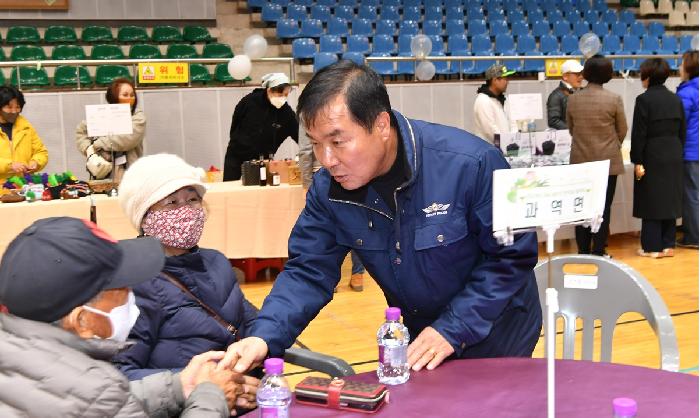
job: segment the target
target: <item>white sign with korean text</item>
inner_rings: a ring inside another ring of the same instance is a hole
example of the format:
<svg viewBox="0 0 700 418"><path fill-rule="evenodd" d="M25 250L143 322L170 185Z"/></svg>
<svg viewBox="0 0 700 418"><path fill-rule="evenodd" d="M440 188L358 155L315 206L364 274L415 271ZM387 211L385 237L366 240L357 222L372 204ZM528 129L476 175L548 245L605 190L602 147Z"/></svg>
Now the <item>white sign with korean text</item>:
<svg viewBox="0 0 700 418"><path fill-rule="evenodd" d="M91 137L114 135L132 134L133 132L131 109L129 104L102 104L98 105L85 105L86 114L87 134Z"/></svg>
<svg viewBox="0 0 700 418"><path fill-rule="evenodd" d="M498 235L506 231L546 226L559 225L592 219L597 216L602 216L608 179L609 160L581 164L498 170L494 171L493 188L493 235Z"/></svg>
<svg viewBox="0 0 700 418"><path fill-rule="evenodd" d="M526 94L509 94L507 100L509 104L510 118L512 121L527 120L536 120L543 119L542 93L528 93Z"/></svg>

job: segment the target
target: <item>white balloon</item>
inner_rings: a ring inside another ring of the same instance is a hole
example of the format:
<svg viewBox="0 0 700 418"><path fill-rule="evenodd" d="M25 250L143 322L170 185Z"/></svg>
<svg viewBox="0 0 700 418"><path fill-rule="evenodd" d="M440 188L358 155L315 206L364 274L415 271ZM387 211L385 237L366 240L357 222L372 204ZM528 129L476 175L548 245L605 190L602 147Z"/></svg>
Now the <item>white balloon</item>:
<svg viewBox="0 0 700 418"><path fill-rule="evenodd" d="M587 33L582 35L579 41L579 48L583 56L587 59L595 55L599 52L601 45L600 40L596 34L592 33Z"/></svg>
<svg viewBox="0 0 700 418"><path fill-rule="evenodd" d="M698 34L696 34L692 37L691 42L691 47L692 49L697 51L699 48L699 38ZM686 51L681 51L684 52Z"/></svg>
<svg viewBox="0 0 700 418"><path fill-rule="evenodd" d="M410 45L413 56L420 58L424 58L429 55L432 49L432 43L429 37L425 35L420 34L413 37Z"/></svg>
<svg viewBox="0 0 700 418"><path fill-rule="evenodd" d="M433 63L429 61L421 61L416 68L416 76L418 80L425 81L431 80L434 76L436 72L436 69Z"/></svg>
<svg viewBox="0 0 700 418"><path fill-rule="evenodd" d="M243 80L250 75L251 70L252 66L250 59L247 55L236 55L229 61L228 65L228 69L229 73L234 79L239 80Z"/></svg>
<svg viewBox="0 0 700 418"><path fill-rule="evenodd" d="M252 59L258 59L264 57L267 50L268 45L266 39L262 36L258 34L253 34L246 39L244 43L244 51L246 55Z"/></svg>

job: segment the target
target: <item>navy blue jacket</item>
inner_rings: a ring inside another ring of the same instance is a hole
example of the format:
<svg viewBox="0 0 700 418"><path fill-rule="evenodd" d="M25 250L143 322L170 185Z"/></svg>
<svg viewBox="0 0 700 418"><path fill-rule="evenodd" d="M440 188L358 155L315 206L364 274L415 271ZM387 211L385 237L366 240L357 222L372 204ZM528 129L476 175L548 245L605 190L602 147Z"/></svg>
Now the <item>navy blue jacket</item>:
<svg viewBox="0 0 700 418"><path fill-rule="evenodd" d="M140 379L148 375L165 370L179 369L185 367L193 356L212 350L225 350L234 340L232 335L193 300L160 274L150 281L142 283L133 289L140 314L129 336L136 344L114 359L123 373L131 380ZM195 247L191 252L180 256L167 257L164 270L180 279L188 289L230 323L238 328L241 337L246 336L258 310L245 299L228 259L219 251Z"/></svg>
<svg viewBox="0 0 700 418"><path fill-rule="evenodd" d="M492 234L492 171L509 167L499 150L476 136L455 128L408 119L395 111L399 134L411 172L409 181L395 192L396 216L370 185L362 202L352 201L353 193L342 189L324 168L318 171L307 195L306 205L292 231L289 241L289 259L255 321L250 334L265 339L271 355L278 356L332 298L334 289L340 278L340 267L348 251L354 249L369 273L380 285L390 305L400 307L412 339L427 326L431 326L447 339L459 357L530 356L541 330L541 311L533 268L537 261L537 243L535 233L519 234L511 247L498 245Z"/></svg>
<svg viewBox="0 0 700 418"><path fill-rule="evenodd" d="M698 126L699 104L698 89L699 84L697 76L692 79L681 83L677 89L677 95L681 98L685 114L685 119L687 131L684 147L684 161L698 161L698 137L699 133Z"/></svg>

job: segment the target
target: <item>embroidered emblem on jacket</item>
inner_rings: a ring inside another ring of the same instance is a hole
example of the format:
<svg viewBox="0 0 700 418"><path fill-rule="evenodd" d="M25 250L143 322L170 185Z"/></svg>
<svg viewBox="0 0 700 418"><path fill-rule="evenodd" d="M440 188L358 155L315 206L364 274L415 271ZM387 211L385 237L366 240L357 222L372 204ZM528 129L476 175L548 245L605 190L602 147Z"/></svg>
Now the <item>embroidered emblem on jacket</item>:
<svg viewBox="0 0 700 418"><path fill-rule="evenodd" d="M432 203L434 204L422 209L426 214L425 217L427 218L432 217L438 215L447 215L447 210L451 204Z"/></svg>

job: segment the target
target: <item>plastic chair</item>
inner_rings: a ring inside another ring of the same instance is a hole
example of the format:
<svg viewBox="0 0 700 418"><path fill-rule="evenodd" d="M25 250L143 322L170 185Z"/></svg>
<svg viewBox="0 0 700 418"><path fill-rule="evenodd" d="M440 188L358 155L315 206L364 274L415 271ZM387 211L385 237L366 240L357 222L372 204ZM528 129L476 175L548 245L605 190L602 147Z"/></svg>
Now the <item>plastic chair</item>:
<svg viewBox="0 0 700 418"><path fill-rule="evenodd" d="M333 64L339 60L336 54L319 52L314 55L314 59L313 68L314 73L327 66Z"/></svg>
<svg viewBox="0 0 700 418"><path fill-rule="evenodd" d="M616 10L609 9L602 13L602 20L606 23L610 25L614 24L613 23L618 21L618 17L616 12L614 11Z"/></svg>
<svg viewBox="0 0 700 418"><path fill-rule="evenodd" d="M399 54L403 54L408 53L410 56L411 52L411 46L410 48L411 41L413 37L412 35L399 35L398 40L398 52Z"/></svg>
<svg viewBox="0 0 700 418"><path fill-rule="evenodd" d="M578 38L573 35L566 35L562 37L560 44L560 49L563 54L570 55L576 55L580 54L578 43Z"/></svg>
<svg viewBox="0 0 700 418"><path fill-rule="evenodd" d="M639 12L640 16L643 16L651 14L656 14L656 9L652 0L641 0L639 6Z"/></svg>
<svg viewBox="0 0 700 418"><path fill-rule="evenodd" d="M679 52L683 53L692 49L692 35L681 35L679 39Z"/></svg>
<svg viewBox="0 0 700 418"><path fill-rule="evenodd" d="M203 26L197 25L188 25L183 27L183 38L186 42L197 43L205 43L210 42L213 40L207 28Z"/></svg>
<svg viewBox="0 0 700 418"><path fill-rule="evenodd" d="M554 256L549 267L547 261L538 264L534 269L537 280L544 321L546 326L545 290L547 286L547 270L551 268L551 279L552 287L558 290L559 308L558 316L564 319L563 358L574 359L577 318L583 321L581 360L593 361L594 331L594 321L599 320L601 325L600 358L602 362L611 362L614 328L621 315L628 312L640 313L648 322L658 337L660 353L660 369L674 372L679 370L680 360L674 325L665 303L654 287L639 273L626 264L613 260L591 255ZM598 284L595 289L572 288L565 285L567 278L563 267L568 264L594 265L597 269L596 275L587 275L591 281L595 280Z"/></svg>
<svg viewBox="0 0 700 418"><path fill-rule="evenodd" d="M397 32L397 22L393 20L382 19L382 20L377 21L376 26L375 32L375 36L378 35L389 35L393 37Z"/></svg>
<svg viewBox="0 0 700 418"><path fill-rule="evenodd" d="M204 58L231 58L234 56L233 52L231 48L228 44L220 43L211 43L205 45L203 49L202 56Z"/></svg>
<svg viewBox="0 0 700 418"><path fill-rule="evenodd" d="M628 34L628 26L625 22L619 21L617 21L612 24L611 28L611 32L613 35L620 36L624 36Z"/></svg>
<svg viewBox="0 0 700 418"><path fill-rule="evenodd" d="M659 22L651 22L648 27L647 29L649 34L655 36L660 37L665 33L665 29L663 24Z"/></svg>
<svg viewBox="0 0 700 418"><path fill-rule="evenodd" d="M557 37L561 37L572 32L572 28L569 22L565 20L560 20L555 22L553 26L553 35Z"/></svg>
<svg viewBox="0 0 700 418"><path fill-rule="evenodd" d="M373 34L372 21L367 19L357 18L352 20L351 25L351 35L372 36Z"/></svg>
<svg viewBox="0 0 700 418"><path fill-rule="evenodd" d="M619 15L619 20L624 22L628 25L631 25L636 19L634 13L629 10L622 10Z"/></svg>
<svg viewBox="0 0 700 418"><path fill-rule="evenodd" d="M92 53L90 54L90 58L96 60L116 60L124 58L124 53L120 47L116 45L102 44L104 45L96 45L92 47Z"/></svg>
<svg viewBox="0 0 700 418"><path fill-rule="evenodd" d="M507 23L504 21L497 20L499 21L489 21L490 33L491 37L495 37L498 35L507 34L509 33L509 29Z"/></svg>
<svg viewBox="0 0 700 418"><path fill-rule="evenodd" d="M608 8L607 4L607 0L593 0L593 9L598 11L600 12L604 12L609 9Z"/></svg>
<svg viewBox="0 0 700 418"><path fill-rule="evenodd" d="M312 58L317 51L315 40L311 38L297 38L292 43L292 54L293 58L298 59L305 59Z"/></svg>
<svg viewBox="0 0 700 418"><path fill-rule="evenodd" d="M447 36L465 34L465 25L464 20L460 19L451 19L446 21L446 28L445 32Z"/></svg>
<svg viewBox="0 0 700 418"><path fill-rule="evenodd" d="M281 18L282 18L283 14L283 9L281 5L270 3L266 3L262 8L261 17L262 22L272 22L276 21Z"/></svg>
<svg viewBox="0 0 700 418"><path fill-rule="evenodd" d="M95 79L95 83L99 85L107 85L111 83L114 79L119 78L124 78L131 79L128 67L121 65L102 65L97 67L96 72Z"/></svg>
<svg viewBox="0 0 700 418"><path fill-rule="evenodd" d="M391 61L389 62L383 61L378 62L369 62L369 66L374 69L374 71L381 75L389 76L393 76L397 74L395 67L395 62ZM388 57L392 55L388 53L379 53L375 52L370 55L372 57Z"/></svg>
<svg viewBox="0 0 700 418"><path fill-rule="evenodd" d="M472 44L472 51L471 51L473 55L482 54L488 55L493 53L491 41L489 37L485 35L478 35L471 38Z"/></svg>
<svg viewBox="0 0 700 418"><path fill-rule="evenodd" d="M182 34L179 29L173 26L165 25L162 25L153 27L152 36L152 40L157 43L181 42L183 39Z"/></svg>
<svg viewBox="0 0 700 418"><path fill-rule="evenodd" d="M573 29L573 33L576 37L580 37L585 34L590 32L591 31L590 24L587 22L582 20L575 23L574 22Z"/></svg>
<svg viewBox="0 0 700 418"><path fill-rule="evenodd" d="M544 20L537 20L539 21L535 21L532 27L532 35L539 38L540 37L550 33L550 26L548 21Z"/></svg>
<svg viewBox="0 0 700 418"><path fill-rule="evenodd" d="M17 67L12 69L10 83L14 86L19 86L20 88L29 87L45 87L49 86L49 78L45 68L27 67L19 67L19 80L17 74Z"/></svg>
<svg viewBox="0 0 700 418"><path fill-rule="evenodd" d="M172 44L168 46L166 53L167 58L172 59L178 59L199 58L196 50L192 45L188 44Z"/></svg>
<svg viewBox="0 0 700 418"><path fill-rule="evenodd" d="M109 42L113 41L113 36L111 31L108 27L104 26L90 25L92 26L87 26L82 29L81 38L82 41L88 43L96 43Z"/></svg>
<svg viewBox="0 0 700 418"><path fill-rule="evenodd" d="M379 19L392 21L393 22L397 22L401 20L401 16L399 12L399 6L388 6L384 5L386 6L382 6L380 14Z"/></svg>
<svg viewBox="0 0 700 418"><path fill-rule="evenodd" d="M190 63L189 68L189 73L190 81L192 82L209 83L212 79L211 75L209 71L205 65L196 63Z"/></svg>
<svg viewBox="0 0 700 418"><path fill-rule="evenodd" d="M540 46L539 51L546 55L559 55L559 44L556 37L553 35L545 35L540 38Z"/></svg>
<svg viewBox="0 0 700 418"><path fill-rule="evenodd" d="M365 58L364 54L359 53L355 52L346 52L342 54L342 59L351 61L359 65L364 65L365 63Z"/></svg>
<svg viewBox="0 0 700 418"><path fill-rule="evenodd" d="M606 55L614 54L621 52L621 42L619 37L614 35L609 34L603 37L601 48L601 52Z"/></svg>
<svg viewBox="0 0 700 418"><path fill-rule="evenodd" d="M162 54L157 46L148 44L135 44L130 47L129 52L129 58L134 59L155 59L162 58Z"/></svg>
<svg viewBox="0 0 700 418"><path fill-rule="evenodd" d="M564 19L563 15L561 11L554 9L556 10L549 11L546 15L546 20L550 22L556 22L564 20Z"/></svg>
<svg viewBox="0 0 700 418"><path fill-rule="evenodd" d="M441 21L433 20L425 20L423 23L423 34L430 36L442 36L442 25Z"/></svg>
<svg viewBox="0 0 700 418"><path fill-rule="evenodd" d="M231 76L229 72L227 63L220 63L215 66L214 76L214 80L224 84L237 81ZM242 80L237 80L240 81Z"/></svg>
<svg viewBox="0 0 700 418"><path fill-rule="evenodd" d="M445 16L446 20L455 19L464 19L464 9L461 5L459 6L451 6L446 8L445 12Z"/></svg>
<svg viewBox="0 0 700 418"><path fill-rule="evenodd" d="M85 86L89 86L93 83L87 68L85 67L65 66L56 66L54 74L54 85L59 87L68 86L77 86L79 78L81 87Z"/></svg>
<svg viewBox="0 0 700 418"><path fill-rule="evenodd" d="M487 33L486 22L484 19L475 19L473 20L469 20L467 26L467 35L471 37L477 36L479 35L483 35Z"/></svg>
<svg viewBox="0 0 700 418"><path fill-rule="evenodd" d="M647 31L646 28L643 23L639 21L636 21L630 25L630 33L634 35L642 37L647 35Z"/></svg>
<svg viewBox="0 0 700 418"><path fill-rule="evenodd" d="M513 21L511 25L511 32L514 37L519 37L527 35L529 35L529 28L528 24L523 21Z"/></svg>
<svg viewBox="0 0 700 418"><path fill-rule="evenodd" d="M377 10L376 6L362 4L358 9L357 18L366 19L373 22L377 19Z"/></svg>
<svg viewBox="0 0 700 418"><path fill-rule="evenodd" d="M424 9L424 19L427 20L434 20L438 21L438 19L441 23L443 16L443 11L441 6L437 6L429 7L426 6Z"/></svg>
<svg viewBox="0 0 700 418"><path fill-rule="evenodd" d="M674 11L677 12L685 13L690 11L690 7L688 2L685 0L676 0L674 4Z"/></svg>
<svg viewBox="0 0 700 418"><path fill-rule="evenodd" d="M470 74L476 75L485 73L486 70L493 65L496 64L496 60L480 60L474 62L474 65L469 73ZM486 52L473 53L474 56L490 56L493 54Z"/></svg>
<svg viewBox="0 0 700 418"><path fill-rule="evenodd" d="M317 0L315 5L326 6L330 8L337 6L336 5L336 0Z"/></svg>
<svg viewBox="0 0 700 418"><path fill-rule="evenodd" d="M409 20L404 20L399 23L399 29L398 33L399 37L404 36L416 36L419 32L419 27L417 21Z"/></svg>
<svg viewBox="0 0 700 418"><path fill-rule="evenodd" d="M642 44L640 54L656 54L661 50L660 46L659 39L653 36L645 35L642 39ZM674 50L669 53L675 53L675 48Z"/></svg>
<svg viewBox="0 0 700 418"><path fill-rule="evenodd" d="M519 10L510 10L508 11L507 12L507 20L512 24L516 22L523 21L525 20L524 13Z"/></svg>
<svg viewBox="0 0 700 418"><path fill-rule="evenodd" d="M368 37L360 35L350 35L347 39L347 51L353 52L357 52L366 55L370 54L371 50L369 42Z"/></svg>
<svg viewBox="0 0 700 418"><path fill-rule="evenodd" d="M335 7L334 12L334 17L337 18L343 19L346 21L352 20L355 17L354 12L354 8L350 6L344 5L339 6Z"/></svg>
<svg viewBox="0 0 700 418"><path fill-rule="evenodd" d="M347 37L349 34L348 21L342 18L334 17L328 22L326 34L329 35L334 35L343 37Z"/></svg>
<svg viewBox="0 0 700 418"><path fill-rule="evenodd" d="M34 45L18 45L11 49L13 50L10 53L10 59L13 61L40 61L46 59L46 53L44 53L44 48Z"/></svg>
<svg viewBox="0 0 700 418"><path fill-rule="evenodd" d="M593 23L592 26L591 31L595 34L600 37L603 37L609 34L609 27L607 23L600 21Z"/></svg>
<svg viewBox="0 0 700 418"><path fill-rule="evenodd" d="M145 43L151 41L146 30L144 27L136 26L123 26L118 29L117 40L121 43Z"/></svg>
<svg viewBox="0 0 700 418"><path fill-rule="evenodd" d="M319 40L319 52L327 52L337 54L343 54L343 44L342 40L339 36L333 35L322 35Z"/></svg>
<svg viewBox="0 0 700 418"><path fill-rule="evenodd" d="M328 22L331 18L331 12L330 7L323 5L317 4L311 7L311 18L319 20L322 22Z"/></svg>
<svg viewBox="0 0 700 418"><path fill-rule="evenodd" d="M294 19L281 18L277 20L276 27L276 36L281 39L292 38L298 37L300 33L298 21Z"/></svg>
<svg viewBox="0 0 700 418"><path fill-rule="evenodd" d="M51 58L53 60L83 60L87 57L82 47L78 45L58 45L53 48Z"/></svg>
<svg viewBox="0 0 700 418"><path fill-rule="evenodd" d="M600 18L598 12L594 10L589 10L585 12L584 12L583 16L584 20L590 24L592 24L599 21Z"/></svg>
<svg viewBox="0 0 700 418"><path fill-rule="evenodd" d="M402 19L400 23L407 20L411 20L416 21L421 20L422 16L421 8L418 6L404 6L403 12Z"/></svg>
<svg viewBox="0 0 700 418"><path fill-rule="evenodd" d="M686 20L685 13L683 12L674 10L669 14L668 21L668 26L671 27L678 27L685 26L686 24Z"/></svg>
<svg viewBox="0 0 700 418"><path fill-rule="evenodd" d="M496 54L505 56L512 55L516 55L515 47L515 43L513 37L508 34L498 34L495 39L495 45L494 49Z"/></svg>
<svg viewBox="0 0 700 418"><path fill-rule="evenodd" d="M286 18L289 19L302 20L308 18L307 10L306 6L301 5L297 4L291 4L287 6L286 14Z"/></svg>
<svg viewBox="0 0 700 418"><path fill-rule="evenodd" d="M679 46L678 37L671 35L663 35L661 39L661 44L660 48L662 54L667 54L665 53L672 54L678 53L686 51L680 51ZM658 46L658 39L657 44ZM659 50L659 48L656 49Z"/></svg>
<svg viewBox="0 0 700 418"><path fill-rule="evenodd" d="M7 44L32 44L39 43L41 39L38 31L36 27L32 26L13 26L8 29L6 40Z"/></svg>
<svg viewBox="0 0 700 418"><path fill-rule="evenodd" d="M468 53L469 49L469 44L466 35L462 34L457 34L455 35L449 35L447 42L447 52L451 55L471 55Z"/></svg>
<svg viewBox="0 0 700 418"><path fill-rule="evenodd" d="M699 25L700 19L700 13L697 11L689 11L691 12L686 13L686 19L685 26L696 27Z"/></svg>
<svg viewBox="0 0 700 418"><path fill-rule="evenodd" d="M375 35L373 39L372 46L372 54L389 54L391 55L396 53L396 46L393 39L393 36L387 35Z"/></svg>
<svg viewBox="0 0 700 418"><path fill-rule="evenodd" d="M67 26L58 25L54 25L46 28L44 35L44 41L48 43L72 43L77 42L77 35L74 28Z"/></svg>
<svg viewBox="0 0 700 418"><path fill-rule="evenodd" d="M301 25L300 36L304 37L308 37L317 38L324 34L323 24L321 20L315 19L307 19L301 21Z"/></svg>

